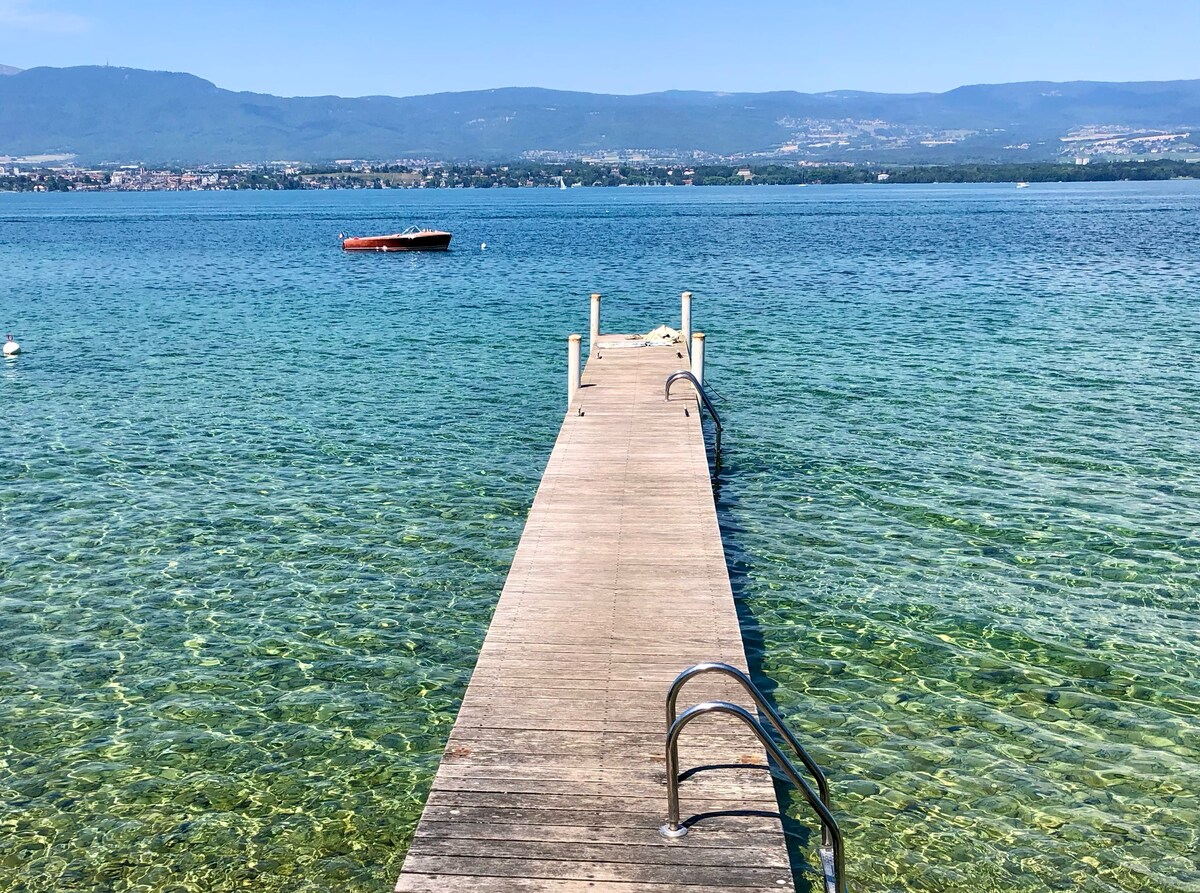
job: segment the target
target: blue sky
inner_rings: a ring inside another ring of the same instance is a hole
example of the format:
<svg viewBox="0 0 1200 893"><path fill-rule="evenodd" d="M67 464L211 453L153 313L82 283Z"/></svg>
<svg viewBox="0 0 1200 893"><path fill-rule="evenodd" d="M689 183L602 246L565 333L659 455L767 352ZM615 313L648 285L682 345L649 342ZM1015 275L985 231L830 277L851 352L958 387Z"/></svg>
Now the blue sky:
<svg viewBox="0 0 1200 893"><path fill-rule="evenodd" d="M268 2L220 0L186 4L144 0L0 0L0 63L16 66L102 64L193 72L225 88L289 95L403 95L504 86L534 86L616 93L640 93L672 88L733 91L861 89L887 92L940 91L964 84L1033 80L1150 80L1200 77L1200 2L1189 0L1168 5L1105 0L1049 0L1000 3L860 0L849 4L794 2L571 2L396 2L369 4L347 0Z"/></svg>

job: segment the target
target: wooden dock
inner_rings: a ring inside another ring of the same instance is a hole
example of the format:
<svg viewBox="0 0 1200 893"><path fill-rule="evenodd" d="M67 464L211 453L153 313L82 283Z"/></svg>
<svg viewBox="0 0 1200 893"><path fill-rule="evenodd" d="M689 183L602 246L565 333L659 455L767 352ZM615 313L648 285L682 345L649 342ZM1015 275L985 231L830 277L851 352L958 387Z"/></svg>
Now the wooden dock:
<svg viewBox="0 0 1200 893"><path fill-rule="evenodd" d="M717 521L699 409L692 387L681 381L667 403L662 393L667 374L688 365L682 346L616 347L623 337L608 335L594 347L545 471L477 664L396 887L397 893L490 893L494 891L624 893L792 890L793 881L764 750L747 730L727 717L706 716L687 727L680 747L681 768L718 764L742 767L700 772L681 784L682 816L692 826L686 838L668 841L658 833L666 817L664 697L673 678L692 663L719 660L744 668L746 663ZM687 684L679 708L716 697L750 706L730 682L707 675Z"/></svg>

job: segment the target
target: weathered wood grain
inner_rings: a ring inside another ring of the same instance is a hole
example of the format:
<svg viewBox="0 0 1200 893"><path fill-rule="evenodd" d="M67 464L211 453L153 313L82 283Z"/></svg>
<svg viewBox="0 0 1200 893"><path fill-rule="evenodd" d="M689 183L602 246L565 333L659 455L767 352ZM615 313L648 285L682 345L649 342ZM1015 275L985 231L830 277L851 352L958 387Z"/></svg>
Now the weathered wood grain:
<svg viewBox="0 0 1200 893"><path fill-rule="evenodd" d="M431 874L407 872L401 876L396 888L397 893L489 893L501 889L515 893L664 893L671 890L680 893L775 893L787 887L775 885L764 885L760 887L722 887L707 883L699 885L686 885L677 883L667 887L655 884L568 879L559 879Z"/></svg>
<svg viewBox="0 0 1200 893"><path fill-rule="evenodd" d="M669 404L662 397L663 381L683 364L673 349L643 348L602 351L590 360L550 458L396 890L400 893L569 893L685 893L790 889L791 877L771 776L760 744L727 717L703 717L688 728L680 750L682 766L726 766L698 772L681 784L681 808L692 829L684 839L666 840L656 831L666 818L664 694L675 675L693 662L719 660L746 667L712 496L708 460L695 397L681 386ZM680 707L715 698L745 703L739 689L727 681L707 676L689 684Z"/></svg>

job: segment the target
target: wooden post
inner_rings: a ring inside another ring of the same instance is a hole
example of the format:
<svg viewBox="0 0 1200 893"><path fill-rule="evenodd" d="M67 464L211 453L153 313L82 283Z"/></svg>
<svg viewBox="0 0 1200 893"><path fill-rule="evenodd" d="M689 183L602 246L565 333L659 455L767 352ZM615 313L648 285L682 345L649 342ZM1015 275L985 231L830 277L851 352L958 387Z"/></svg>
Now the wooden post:
<svg viewBox="0 0 1200 893"><path fill-rule="evenodd" d="M571 334L568 340L568 374L567 379L568 403L569 407L580 384L581 376L581 334Z"/></svg>
<svg viewBox="0 0 1200 893"><path fill-rule="evenodd" d="M692 335L691 344L691 372L700 383L703 384L705 335L701 332L697 332Z"/></svg>
<svg viewBox="0 0 1200 893"><path fill-rule="evenodd" d="M690 350L691 338L691 314L692 292L688 291L683 291L681 297L681 335L685 349Z"/></svg>
<svg viewBox="0 0 1200 893"><path fill-rule="evenodd" d="M598 293L591 294L590 314L590 326L589 349L590 353L594 355L596 351L596 347L600 334L600 321L601 295Z"/></svg>

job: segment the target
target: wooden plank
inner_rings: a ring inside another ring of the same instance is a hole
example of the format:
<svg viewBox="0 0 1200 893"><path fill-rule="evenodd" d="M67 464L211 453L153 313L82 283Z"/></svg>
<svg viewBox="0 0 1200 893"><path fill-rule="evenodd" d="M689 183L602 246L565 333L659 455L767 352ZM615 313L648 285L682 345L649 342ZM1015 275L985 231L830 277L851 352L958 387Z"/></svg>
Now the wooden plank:
<svg viewBox="0 0 1200 893"><path fill-rule="evenodd" d="M410 850L403 869L432 874L461 875L492 875L503 878L516 877L594 881L619 881L658 884L723 885L733 887L763 887L782 880L791 883L790 870L747 866L683 865L589 860L560 860L529 858L502 859L465 856L428 856Z"/></svg>
<svg viewBox="0 0 1200 893"><path fill-rule="evenodd" d="M746 893L751 890L760 893L776 893L785 887L766 885L758 888L736 887L718 887L708 883L697 885L672 884L668 886L656 884L555 879L504 877L502 884L497 877L483 876L432 874L406 872L400 876L395 889L396 893L489 893L501 889L515 893L702 893Z"/></svg>
<svg viewBox="0 0 1200 893"><path fill-rule="evenodd" d="M673 847L683 853L702 848L731 848L756 852L756 835L752 832L719 830L707 826L696 832L696 836L685 848L657 835L650 835L645 828L625 828L602 825L522 824L489 824L459 821L441 821L430 816L422 824L422 837L441 838L457 837L467 840L486 840L568 842L590 844L612 844L646 846L656 839L658 845ZM763 851L764 857L774 858L776 852L774 846L769 846Z"/></svg>
<svg viewBox="0 0 1200 893"><path fill-rule="evenodd" d="M494 746L505 747L518 752L574 752L582 750L614 751L621 748L626 758L649 755L661 760L664 754L663 732L661 728L651 732L606 730L580 734L569 738L532 730L510 730L501 741L495 735L464 725L453 730L446 753L466 747L466 751ZM749 733L727 735L706 733L697 727L695 735L687 734L680 741L681 753L690 747L727 748L733 743L758 744ZM708 726L708 732L741 732L740 727L730 724L726 726ZM695 726L700 726L701 720L697 720Z"/></svg>
<svg viewBox="0 0 1200 893"><path fill-rule="evenodd" d="M619 861L645 865L676 865L734 867L740 866L777 871L790 869L785 855L772 846L706 847L676 846L660 838L656 843L649 834L643 841L622 841L621 846L613 846L612 841L541 841L449 836L436 836L427 830L410 850L420 855L434 856L548 860L560 862L577 861L602 862Z"/></svg>
<svg viewBox="0 0 1200 893"><path fill-rule="evenodd" d="M457 822L490 826L515 825L525 828L540 825L581 828L600 827L636 830L645 835L656 834L663 817L660 811L649 812L614 809L611 804L608 810L565 808L570 801L562 799L563 808L549 809L427 804L421 821ZM782 835L779 817L762 810L746 810L713 813L702 822L693 825L687 837L682 839L682 846L702 845L705 835L716 832L743 833L749 837L757 834ZM685 820L691 816L685 810L682 816ZM421 836L420 826L415 839Z"/></svg>
<svg viewBox="0 0 1200 893"><path fill-rule="evenodd" d="M498 809L545 809L564 808L613 814L624 810L646 816L665 816L665 787L662 796L632 796L614 792L608 795L578 794L567 795L503 791L490 792L485 800L490 807ZM698 797L681 793L682 808L690 815L716 812L734 812L742 808L777 810L777 804L771 788L770 794L765 789L733 795L720 794ZM476 805L481 800L472 793L441 789L435 784L428 797L427 803L451 808ZM661 825L661 821L653 821L646 826L654 831Z"/></svg>
<svg viewBox="0 0 1200 893"><path fill-rule="evenodd" d="M708 766L681 784L681 810L691 832L683 839L666 840L657 833L666 816L664 696L674 676L692 663L717 659L744 668L746 663L713 502L706 450L694 396L682 387L669 404L662 399L663 381L682 363L673 350L616 349L590 361L552 452L397 887L401 893L567 893L685 893L788 889L792 881L772 782L762 748L749 732L727 717L705 717L689 727L679 750L683 768ZM691 681L680 706L717 698L749 706L738 686L717 676Z"/></svg>
<svg viewBox="0 0 1200 893"><path fill-rule="evenodd" d="M504 780L519 784L539 785L545 788L573 785L604 785L606 790L630 790L633 785L643 789L650 781L655 795L661 795L666 779L664 766L660 764L647 773L645 766L632 770L620 763L599 766L591 753L574 765L558 756L547 758L540 755L508 754L498 759L496 755L476 757L468 762L456 761L443 763L437 775L438 788L455 789L454 780L476 784L491 780ZM753 782L749 775L769 771L766 765L730 764L739 768L724 768L718 773L699 772L683 783L689 787L707 790L719 788L739 789L744 784Z"/></svg>

